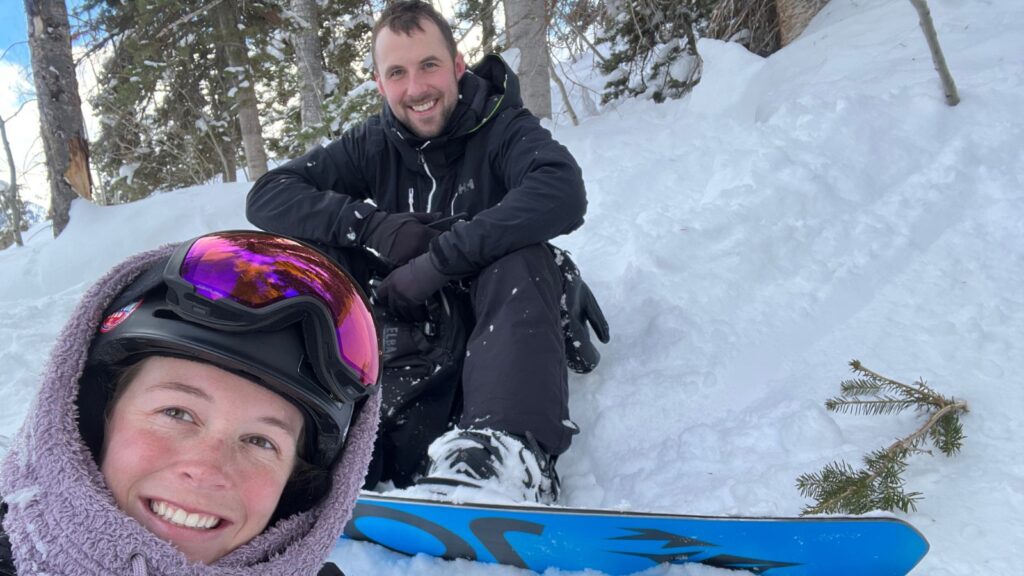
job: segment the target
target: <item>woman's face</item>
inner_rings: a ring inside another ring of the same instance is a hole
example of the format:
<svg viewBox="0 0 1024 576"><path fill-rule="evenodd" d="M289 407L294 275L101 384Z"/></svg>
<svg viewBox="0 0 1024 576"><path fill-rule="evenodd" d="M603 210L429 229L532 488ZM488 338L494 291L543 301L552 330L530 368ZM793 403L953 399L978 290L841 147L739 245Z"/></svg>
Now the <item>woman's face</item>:
<svg viewBox="0 0 1024 576"><path fill-rule="evenodd" d="M265 530L296 462L296 449L304 421L297 407L273 392L242 377L207 364L166 357L151 357L145 361L115 404L107 422L101 470L119 508L159 537L173 544L192 561L210 564Z"/></svg>

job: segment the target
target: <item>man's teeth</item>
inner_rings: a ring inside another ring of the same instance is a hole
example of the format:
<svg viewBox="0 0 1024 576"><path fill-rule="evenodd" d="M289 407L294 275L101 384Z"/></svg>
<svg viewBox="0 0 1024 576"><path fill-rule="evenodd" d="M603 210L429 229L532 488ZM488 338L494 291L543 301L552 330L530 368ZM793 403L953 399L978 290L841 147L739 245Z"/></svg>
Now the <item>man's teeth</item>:
<svg viewBox="0 0 1024 576"><path fill-rule="evenodd" d="M437 100L432 100L423 104L417 105L412 106L412 109L417 112L422 112L427 110L433 107Z"/></svg>
<svg viewBox="0 0 1024 576"><path fill-rule="evenodd" d="M150 505L151 511L170 523L181 526L205 530L219 525L220 519L214 516L196 513L188 513L183 510L161 501L151 500Z"/></svg>

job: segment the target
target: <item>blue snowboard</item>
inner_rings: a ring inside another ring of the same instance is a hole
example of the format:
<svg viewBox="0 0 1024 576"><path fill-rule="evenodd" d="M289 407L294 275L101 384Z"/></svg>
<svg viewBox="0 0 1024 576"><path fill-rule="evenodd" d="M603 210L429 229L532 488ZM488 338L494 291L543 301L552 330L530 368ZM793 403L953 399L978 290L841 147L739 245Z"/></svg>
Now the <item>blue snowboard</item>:
<svg viewBox="0 0 1024 576"><path fill-rule="evenodd" d="M343 534L349 538L370 541L408 555L420 553L450 559L461 558L509 565L541 572L550 567L565 570L596 570L612 575L624 575L648 569L660 563L697 563L776 576L820 575L892 576L908 574L927 552L929 544L916 529L904 521L886 517L769 518L692 516L553 507L474 504L455 504L363 493Z"/></svg>

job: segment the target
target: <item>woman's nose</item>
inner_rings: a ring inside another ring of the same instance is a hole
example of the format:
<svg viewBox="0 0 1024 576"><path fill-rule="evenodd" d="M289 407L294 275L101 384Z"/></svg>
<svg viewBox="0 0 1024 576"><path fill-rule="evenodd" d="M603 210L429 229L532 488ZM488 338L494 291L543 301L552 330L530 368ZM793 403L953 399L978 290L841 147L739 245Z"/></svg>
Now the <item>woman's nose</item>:
<svg viewBox="0 0 1024 576"><path fill-rule="evenodd" d="M209 489L225 488L231 485L230 470L232 456L227 442L221 439L209 439L197 442L185 449L190 451L181 459L180 472L186 479L198 487Z"/></svg>

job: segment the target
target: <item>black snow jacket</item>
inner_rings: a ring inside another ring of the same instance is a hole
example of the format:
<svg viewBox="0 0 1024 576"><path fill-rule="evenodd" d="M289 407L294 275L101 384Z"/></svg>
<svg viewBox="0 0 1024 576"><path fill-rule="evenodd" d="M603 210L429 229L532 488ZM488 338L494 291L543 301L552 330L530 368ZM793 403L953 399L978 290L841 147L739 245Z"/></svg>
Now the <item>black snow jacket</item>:
<svg viewBox="0 0 1024 576"><path fill-rule="evenodd" d="M432 258L443 273L456 277L470 276L510 252L573 231L582 224L587 202L581 171L568 150L553 139L537 118L522 106L518 79L501 58L492 55L464 74L459 83L460 100L441 135L424 142L399 123L386 103L381 113L344 133L341 138L268 172L255 183L247 198L247 218L260 228L336 247L361 246L367 217L377 209L389 212L438 212L447 215L467 213L470 221L458 223L431 243Z"/></svg>

